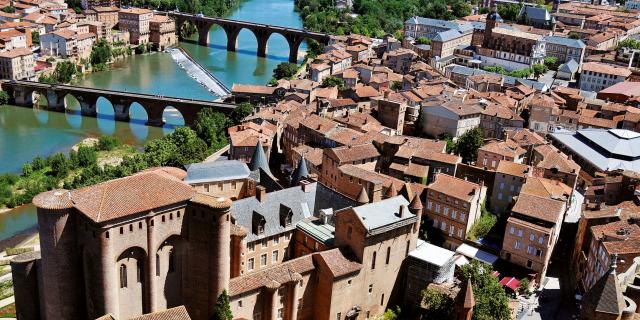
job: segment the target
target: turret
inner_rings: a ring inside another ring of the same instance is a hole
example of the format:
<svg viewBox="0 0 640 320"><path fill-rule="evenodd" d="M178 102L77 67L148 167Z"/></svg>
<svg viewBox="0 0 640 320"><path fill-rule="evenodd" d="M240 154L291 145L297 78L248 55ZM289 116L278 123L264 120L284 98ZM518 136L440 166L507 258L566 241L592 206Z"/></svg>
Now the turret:
<svg viewBox="0 0 640 320"><path fill-rule="evenodd" d="M414 228L414 232L416 232L419 230L422 217L423 207L422 202L421 204L420 196L416 194L414 194L413 199L410 204L409 208L412 214L416 215L417 217L416 224L415 222Z"/></svg>
<svg viewBox="0 0 640 320"><path fill-rule="evenodd" d="M359 204L357 205L363 205L369 203L370 199L369 198L366 190L363 186L359 194L358 195L356 202Z"/></svg>
<svg viewBox="0 0 640 320"><path fill-rule="evenodd" d="M19 319L24 320L37 320L41 319L40 310L40 294L38 286L39 270L41 258L40 251L36 252L30 252L21 254L13 258L10 263L16 304L16 314Z"/></svg>

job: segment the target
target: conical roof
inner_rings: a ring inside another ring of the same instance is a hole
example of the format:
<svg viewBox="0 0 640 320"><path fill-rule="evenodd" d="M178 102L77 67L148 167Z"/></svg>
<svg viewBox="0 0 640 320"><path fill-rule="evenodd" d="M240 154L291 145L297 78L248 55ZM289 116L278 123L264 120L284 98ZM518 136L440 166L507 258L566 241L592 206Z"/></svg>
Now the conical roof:
<svg viewBox="0 0 640 320"><path fill-rule="evenodd" d="M415 195L414 195L413 199L410 204L410 206L409 208L413 210L422 210L423 208L423 206L419 196Z"/></svg>
<svg viewBox="0 0 640 320"><path fill-rule="evenodd" d="M370 199L369 198L366 190L363 186L359 194L358 195L357 200L356 200L358 204L365 204L369 203Z"/></svg>
<svg viewBox="0 0 640 320"><path fill-rule="evenodd" d="M293 173L291 180L291 186L295 186L299 184L301 180L308 177L309 173L307 167L306 162L303 155L300 159L297 167Z"/></svg>
<svg viewBox="0 0 640 320"><path fill-rule="evenodd" d="M585 314L607 313L608 314L620 314L625 307L625 303L616 273L616 257L614 257L610 268L586 293L583 298L583 309Z"/></svg>
<svg viewBox="0 0 640 320"><path fill-rule="evenodd" d="M470 279L468 279L465 290L463 303L463 307L466 309L472 309L475 305L475 301L472 284Z"/></svg>
<svg viewBox="0 0 640 320"><path fill-rule="evenodd" d="M387 190L385 194L386 197L389 198L394 197L398 195L397 189L395 187L393 183L392 182L390 186Z"/></svg>
<svg viewBox="0 0 640 320"><path fill-rule="evenodd" d="M251 171L255 171L261 168L267 173L271 174L269 167L267 158L264 152L263 146L261 140L258 140L252 156L251 162L249 164L249 168Z"/></svg>

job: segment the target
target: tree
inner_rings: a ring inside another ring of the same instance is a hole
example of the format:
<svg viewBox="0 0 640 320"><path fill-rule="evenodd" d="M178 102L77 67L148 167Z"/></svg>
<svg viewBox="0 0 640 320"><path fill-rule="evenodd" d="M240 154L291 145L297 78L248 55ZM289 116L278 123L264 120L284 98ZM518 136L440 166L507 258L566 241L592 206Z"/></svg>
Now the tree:
<svg viewBox="0 0 640 320"><path fill-rule="evenodd" d="M102 39L93 45L90 57L90 61L92 65L102 65L106 64L111 61L112 55L112 49L110 44L106 40Z"/></svg>
<svg viewBox="0 0 640 320"><path fill-rule="evenodd" d="M400 81L393 81L392 86L391 84L391 89L395 91L399 91L402 90L403 86L402 82Z"/></svg>
<svg viewBox="0 0 640 320"><path fill-rule="evenodd" d="M376 318L378 320L395 320L399 319L401 311L399 307L396 306L395 312L393 309L388 309L381 315Z"/></svg>
<svg viewBox="0 0 640 320"><path fill-rule="evenodd" d="M198 112L194 127L196 135L205 142L211 149L211 151L217 151L228 143L226 135L226 129L229 124L229 120L224 114L208 109L203 109L202 111ZM240 117L240 114L235 117Z"/></svg>
<svg viewBox="0 0 640 320"><path fill-rule="evenodd" d="M6 13L15 13L15 11L16 11L14 6L9 5L9 6L4 7L1 9L0 10Z"/></svg>
<svg viewBox="0 0 640 320"><path fill-rule="evenodd" d="M31 37L33 45L34 44L40 44L40 35L38 30L34 30L31 33Z"/></svg>
<svg viewBox="0 0 640 320"><path fill-rule="evenodd" d="M230 305L228 293L225 289L219 296L217 300L216 304L214 308L214 313L211 320L232 320L233 316Z"/></svg>
<svg viewBox="0 0 640 320"><path fill-rule="evenodd" d="M253 113L255 107L252 104L248 103L242 103L238 105L237 105L231 113L230 117L233 124L235 125L240 124L243 120L244 119Z"/></svg>
<svg viewBox="0 0 640 320"><path fill-rule="evenodd" d="M464 282L470 279L473 287L475 301L475 305L473 311L473 320L506 320L511 318L511 314L509 306L509 299L503 287L499 282L497 277L493 276L493 270L492 266L473 259L470 263L461 267L461 275Z"/></svg>
<svg viewBox="0 0 640 320"><path fill-rule="evenodd" d="M331 77L324 78L322 82L322 87L338 87L338 90L344 90L345 86L345 83L343 79L333 76L329 76Z"/></svg>
<svg viewBox="0 0 640 320"><path fill-rule="evenodd" d="M558 60L558 58L557 57L549 56L544 58L544 63L548 68L552 68L553 67L557 64Z"/></svg>
<svg viewBox="0 0 640 320"><path fill-rule="evenodd" d="M97 163L97 154L96 150L92 147L84 146L80 146L76 153L76 157L73 162L74 165L78 167L87 167Z"/></svg>
<svg viewBox="0 0 640 320"><path fill-rule="evenodd" d="M78 72L75 64L67 60L57 63L55 68L53 72L48 76L44 75L44 74L40 76L38 80L42 82L54 84L61 83L67 83L71 81L74 75Z"/></svg>
<svg viewBox="0 0 640 320"><path fill-rule="evenodd" d="M429 45L433 42L430 41L432 40L426 37L422 36L416 39L416 43L418 44Z"/></svg>
<svg viewBox="0 0 640 320"><path fill-rule="evenodd" d="M520 5L514 4L508 4L504 5L500 5L496 8L499 14L502 18L503 19L507 21L516 21L518 17L519 13L521 9Z"/></svg>
<svg viewBox="0 0 640 320"><path fill-rule="evenodd" d="M568 38L573 39L580 39L580 37L578 33L574 31L571 31L570 33L569 31Z"/></svg>
<svg viewBox="0 0 640 320"><path fill-rule="evenodd" d="M293 77L297 72L298 68L297 64L288 62L283 62L279 64L278 64L276 68L273 70L275 80L276 79L289 79Z"/></svg>
<svg viewBox="0 0 640 320"><path fill-rule="evenodd" d="M70 163L62 153L57 153L47 158L47 165L51 167L51 174L58 178L62 178L67 175L70 168Z"/></svg>
<svg viewBox="0 0 640 320"><path fill-rule="evenodd" d="M33 171L33 169L31 165L32 164L26 163L22 166L22 172L23 176L29 176Z"/></svg>
<svg viewBox="0 0 640 320"><path fill-rule="evenodd" d="M520 280L520 283L517 289L518 293L522 295L524 295L528 297L530 294L529 288L530 284L530 282L528 278L524 278Z"/></svg>
<svg viewBox="0 0 640 320"><path fill-rule="evenodd" d="M537 65L533 65L532 70L537 80L539 77L539 76L549 71L549 69L546 65L542 64L535 64Z"/></svg>
<svg viewBox="0 0 640 320"><path fill-rule="evenodd" d="M531 75L532 71L533 70L529 68L525 68L523 69L515 70L508 73L507 75L512 77L523 78L527 78Z"/></svg>
<svg viewBox="0 0 640 320"><path fill-rule="evenodd" d="M163 166L172 165L176 163L175 157L178 152L177 146L167 139L163 138L164 139L155 139L150 141L146 143L144 148L145 154L145 161L151 166Z"/></svg>
<svg viewBox="0 0 640 320"><path fill-rule="evenodd" d="M483 134L482 130L478 127L473 129L466 132L457 139L456 146L456 152L462 157L464 162L468 163L475 160L477 156L478 149L483 145Z"/></svg>
<svg viewBox="0 0 640 320"><path fill-rule="evenodd" d="M169 141L175 145L178 151L174 158L175 162L170 165L179 167L185 165L203 161L209 154L207 144L204 140L197 136L196 132L187 127L179 127L166 137Z"/></svg>
<svg viewBox="0 0 640 320"><path fill-rule="evenodd" d="M427 319L450 319L452 315L452 311L454 306L454 299L445 293L433 288L426 288L421 292L422 298L422 303L426 311Z"/></svg>
<svg viewBox="0 0 640 320"><path fill-rule="evenodd" d="M451 6L452 12L455 17L459 18L471 15L472 9L470 5L464 1L455 1Z"/></svg>
<svg viewBox="0 0 640 320"><path fill-rule="evenodd" d="M103 135L105 136L101 136L98 140L97 149L101 151L111 151L121 143L115 137L111 136Z"/></svg>
<svg viewBox="0 0 640 320"><path fill-rule="evenodd" d="M10 96L9 95L6 91L2 90L1 92L0 90L0 105L4 105L8 104L10 100Z"/></svg>
<svg viewBox="0 0 640 320"><path fill-rule="evenodd" d="M628 38L618 43L617 49L625 48L636 49L640 49L640 41L630 38Z"/></svg>
<svg viewBox="0 0 640 320"><path fill-rule="evenodd" d="M482 69L489 72L492 72L500 74L507 74L507 72L505 68L501 66L486 66L482 68Z"/></svg>

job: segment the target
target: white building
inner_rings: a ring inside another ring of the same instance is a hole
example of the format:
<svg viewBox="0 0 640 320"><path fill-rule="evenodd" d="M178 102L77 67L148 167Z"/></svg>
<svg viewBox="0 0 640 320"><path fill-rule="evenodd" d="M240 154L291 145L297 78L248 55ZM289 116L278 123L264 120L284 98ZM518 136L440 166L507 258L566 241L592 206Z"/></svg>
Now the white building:
<svg viewBox="0 0 640 320"><path fill-rule="evenodd" d="M43 55L54 56L59 56L65 58L76 55L77 45L76 33L70 30L62 29L64 30L58 30L50 33L44 34L40 36L41 51Z"/></svg>
<svg viewBox="0 0 640 320"><path fill-rule="evenodd" d="M581 73L580 82L580 88L581 90L598 92L615 84L625 81L632 73L630 69L622 67L595 62L584 63Z"/></svg>

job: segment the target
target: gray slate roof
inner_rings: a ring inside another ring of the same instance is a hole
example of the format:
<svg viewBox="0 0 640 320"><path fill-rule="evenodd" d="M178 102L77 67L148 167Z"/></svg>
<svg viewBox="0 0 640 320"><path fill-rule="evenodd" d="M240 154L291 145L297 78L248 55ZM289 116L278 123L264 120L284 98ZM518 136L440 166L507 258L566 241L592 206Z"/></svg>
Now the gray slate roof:
<svg viewBox="0 0 640 320"><path fill-rule="evenodd" d="M318 217L319 210L328 208L340 209L356 205L354 201L330 189L319 183L315 182L308 185L309 192L304 192L300 186L293 187L277 191L266 193L265 198L261 203L256 197L252 197L234 201L232 205L232 213L236 220L236 224L242 226L247 232L246 241L250 242L254 241L295 229L297 223L312 216ZM253 224L254 212L265 218L265 229L263 234L258 235L253 232ZM280 222L280 214L284 210L286 211L291 210L292 218L292 222L290 226L285 227Z"/></svg>
<svg viewBox="0 0 640 320"><path fill-rule="evenodd" d="M411 17L404 22L407 24L413 24L424 25L441 28L448 29L452 29L462 33L473 32L473 26L468 22L460 22L435 19L420 17Z"/></svg>
<svg viewBox="0 0 640 320"><path fill-rule="evenodd" d="M560 142L575 153L602 171L610 171L619 169L640 172L640 134L629 130L617 129L583 129L576 132L562 131L551 133L551 137Z"/></svg>
<svg viewBox="0 0 640 320"><path fill-rule="evenodd" d="M533 80L518 78L504 75L500 75L504 77L504 83L508 85L516 85L517 81L527 86L532 88L543 92L548 90L546 84ZM452 73L462 74L468 76L476 75L481 74L493 74L498 75L497 73L489 72L481 69L477 69L464 66L460 65L451 65L447 68L451 68Z"/></svg>
<svg viewBox="0 0 640 320"><path fill-rule="evenodd" d="M553 43L554 44L567 46L567 47L583 49L587 47L586 46L585 43L578 39L572 39L563 37L555 36L547 36L543 38L543 40L549 43Z"/></svg>
<svg viewBox="0 0 640 320"><path fill-rule="evenodd" d="M438 41L443 42L453 40L463 35L459 32L455 30L449 29L451 30L448 30L436 33L434 37L431 39L434 41Z"/></svg>
<svg viewBox="0 0 640 320"><path fill-rule="evenodd" d="M409 205L409 201L402 196L396 196L387 199L353 208L353 210L360 218L363 222L366 228L370 231L388 226L401 221L409 220L417 217L408 210ZM406 206L403 218L399 216L399 212L402 205Z"/></svg>
<svg viewBox="0 0 640 320"><path fill-rule="evenodd" d="M571 73L575 73L577 72L579 68L579 64L573 59L572 59L566 63L562 64L558 69L560 72Z"/></svg>
<svg viewBox="0 0 640 320"><path fill-rule="evenodd" d="M522 16L525 11L526 13L528 18L532 20L543 21L551 21L552 17L546 9L547 8L541 8L529 6L523 6L520 11L519 16L520 17Z"/></svg>
<svg viewBox="0 0 640 320"><path fill-rule="evenodd" d="M291 186L295 186L299 184L301 180L302 180L310 175L307 168L306 161L303 155L299 160L297 168L295 170L292 175L291 182Z"/></svg>
<svg viewBox="0 0 640 320"><path fill-rule="evenodd" d="M259 169L259 168L263 169L267 173L271 174L266 156L264 152L262 141L258 140L257 144L254 150L251 161L249 164L249 168L251 171L255 171Z"/></svg>
<svg viewBox="0 0 640 320"><path fill-rule="evenodd" d="M187 175L185 182L190 184L221 181L243 179L249 177L250 171L246 164L243 162L235 160L218 160L220 161L197 163L191 164L187 166Z"/></svg>

